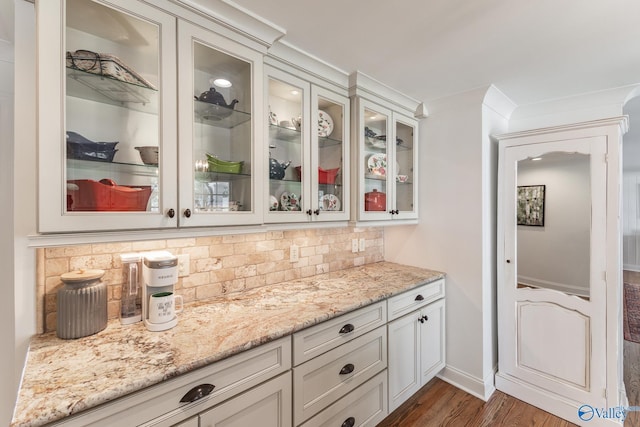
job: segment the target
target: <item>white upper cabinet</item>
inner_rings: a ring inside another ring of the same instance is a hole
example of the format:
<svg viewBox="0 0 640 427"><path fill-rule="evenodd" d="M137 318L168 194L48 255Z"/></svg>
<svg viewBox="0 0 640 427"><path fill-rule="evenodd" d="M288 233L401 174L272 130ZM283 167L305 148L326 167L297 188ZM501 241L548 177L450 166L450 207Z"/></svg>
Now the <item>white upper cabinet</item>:
<svg viewBox="0 0 640 427"><path fill-rule="evenodd" d="M177 217L167 213L177 208L176 83L175 18L138 1L113 0L108 4L89 0L51 0L37 4L38 46L38 119L39 231L46 232L171 227L177 226Z"/></svg>
<svg viewBox="0 0 640 427"><path fill-rule="evenodd" d="M164 11L139 1L52 0L38 3L38 109L39 233L56 232L153 229L193 226L256 224L262 222L262 197L257 198L256 177L261 176L262 162L255 162L263 150L255 144L264 125L262 78L263 48L253 41L242 44L238 35L222 34L204 28L221 29L213 22L166 1Z"/></svg>
<svg viewBox="0 0 640 427"><path fill-rule="evenodd" d="M265 88L269 122L266 137L268 144L264 154L266 168L264 172L266 187L265 223L349 220L349 174L345 167L349 162L349 97L328 89L271 66L266 66Z"/></svg>
<svg viewBox="0 0 640 427"><path fill-rule="evenodd" d="M256 177L261 176L261 150L256 150L256 138L264 125L263 115L256 112L262 112L262 56L259 52L222 37L201 27L180 21L178 25L179 75L179 148L180 205L179 226L190 226L255 224L262 222L262 198L256 196Z"/></svg>
<svg viewBox="0 0 640 427"><path fill-rule="evenodd" d="M418 121L410 115L412 111L384 98L373 95L371 90L365 90L355 85L351 88L352 97L353 137L352 164L356 185L356 191L352 197L354 212L352 216L355 221L364 221L417 220L418 213Z"/></svg>

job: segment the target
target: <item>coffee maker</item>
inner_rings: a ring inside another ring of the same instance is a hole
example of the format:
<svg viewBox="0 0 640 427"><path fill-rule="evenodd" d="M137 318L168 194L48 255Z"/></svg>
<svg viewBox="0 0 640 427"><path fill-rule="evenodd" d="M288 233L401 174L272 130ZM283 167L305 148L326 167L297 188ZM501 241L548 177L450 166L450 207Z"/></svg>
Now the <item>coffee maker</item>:
<svg viewBox="0 0 640 427"><path fill-rule="evenodd" d="M176 256L167 251L157 251L155 252L148 252L143 254L143 261L142 308L142 318L147 329L151 331L162 331L172 328L177 325L177 317L158 322L152 322L150 316L150 302L153 295L161 293L170 293L173 295L175 285L178 279L178 261Z"/></svg>

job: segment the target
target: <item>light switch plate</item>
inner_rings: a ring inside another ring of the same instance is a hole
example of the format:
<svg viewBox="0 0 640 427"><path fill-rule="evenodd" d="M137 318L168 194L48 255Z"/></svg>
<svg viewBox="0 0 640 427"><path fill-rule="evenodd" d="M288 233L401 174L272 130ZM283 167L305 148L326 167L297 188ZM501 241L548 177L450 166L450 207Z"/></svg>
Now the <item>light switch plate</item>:
<svg viewBox="0 0 640 427"><path fill-rule="evenodd" d="M359 246L358 239L352 239L352 253L357 253L359 250Z"/></svg>
<svg viewBox="0 0 640 427"><path fill-rule="evenodd" d="M360 238L359 241L359 250L360 252L364 252L366 248L366 243L365 238Z"/></svg>
<svg viewBox="0 0 640 427"><path fill-rule="evenodd" d="M299 260L299 247L296 245L291 245L290 248L290 262L298 262Z"/></svg>

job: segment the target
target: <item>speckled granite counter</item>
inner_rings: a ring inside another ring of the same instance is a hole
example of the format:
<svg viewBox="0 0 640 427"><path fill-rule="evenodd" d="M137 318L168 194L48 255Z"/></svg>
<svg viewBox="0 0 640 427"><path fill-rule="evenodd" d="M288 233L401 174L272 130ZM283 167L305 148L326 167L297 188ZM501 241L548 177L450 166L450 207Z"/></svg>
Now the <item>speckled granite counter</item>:
<svg viewBox="0 0 640 427"><path fill-rule="evenodd" d="M112 400L251 348L426 283L444 277L443 273L385 262L363 266L264 287L216 298L186 306L175 328L162 332L148 332L142 323L122 327L117 320L110 322L105 330L95 335L75 340L61 340L51 333L34 337L31 343L12 426L39 426Z"/></svg>

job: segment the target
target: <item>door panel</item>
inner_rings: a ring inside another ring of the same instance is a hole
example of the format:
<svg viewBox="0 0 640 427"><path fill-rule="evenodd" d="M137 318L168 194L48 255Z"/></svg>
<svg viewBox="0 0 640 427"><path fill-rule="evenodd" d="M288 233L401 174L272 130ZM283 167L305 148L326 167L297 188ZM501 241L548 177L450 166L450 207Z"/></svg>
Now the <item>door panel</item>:
<svg viewBox="0 0 640 427"><path fill-rule="evenodd" d="M499 375L516 379L520 397L539 402L548 399L550 412L556 400L573 401L576 407L583 403L605 406L606 290L606 164L607 138L603 136L561 140L505 148L503 178L501 185L504 201L501 214L504 225L504 280L499 287Z"/></svg>

